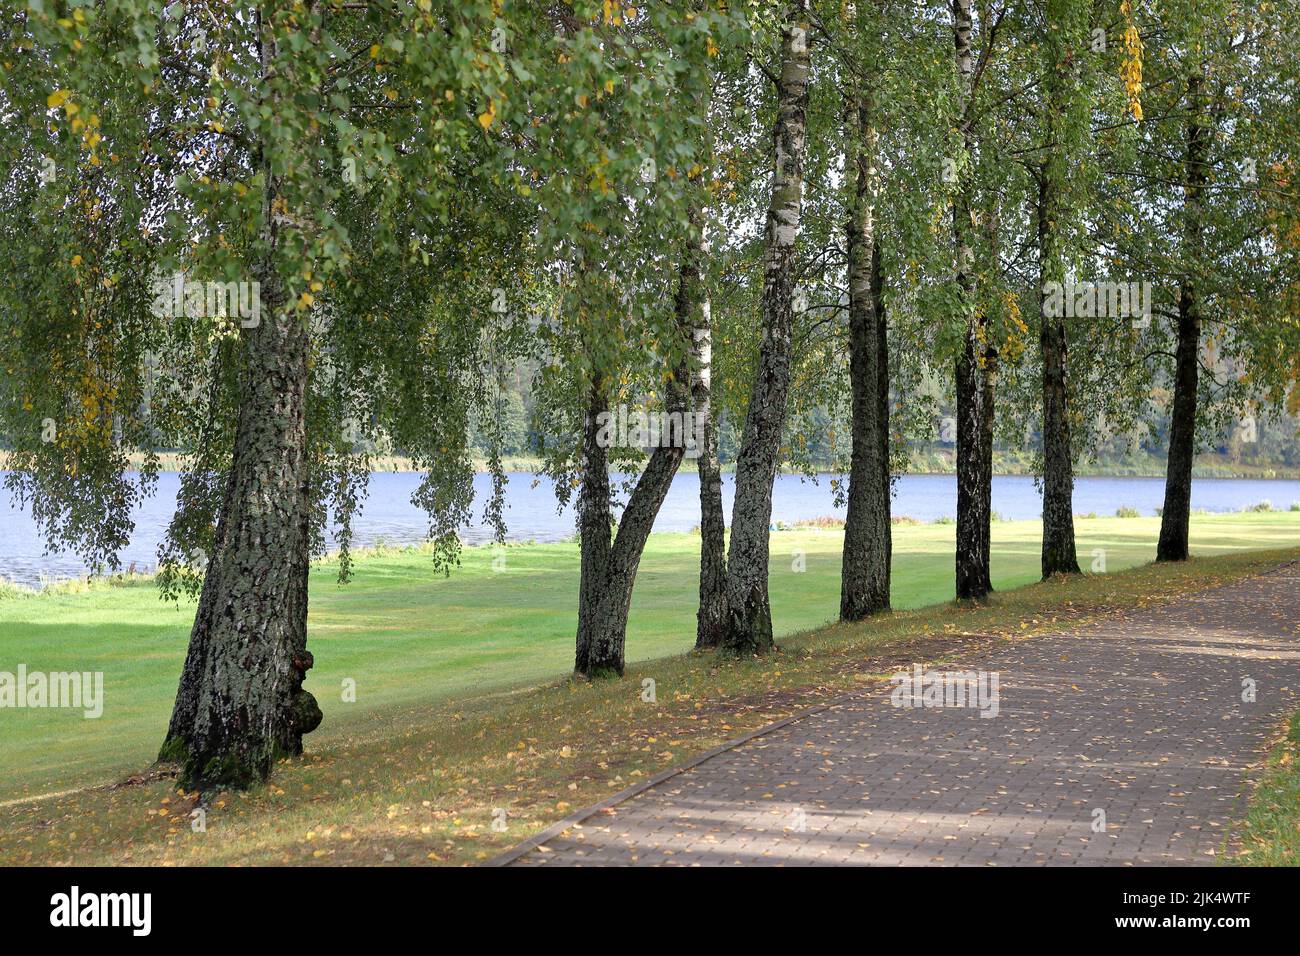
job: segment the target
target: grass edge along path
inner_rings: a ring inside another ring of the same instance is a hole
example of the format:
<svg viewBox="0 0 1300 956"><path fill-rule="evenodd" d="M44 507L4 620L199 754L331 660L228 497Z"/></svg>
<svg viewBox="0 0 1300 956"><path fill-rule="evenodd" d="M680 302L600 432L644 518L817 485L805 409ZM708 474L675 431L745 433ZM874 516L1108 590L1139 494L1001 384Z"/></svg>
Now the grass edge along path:
<svg viewBox="0 0 1300 956"><path fill-rule="evenodd" d="M1280 732L1280 738L1263 765L1263 773L1252 792L1246 816L1234 830L1233 854L1228 861L1240 865L1263 866L1300 866L1300 711L1297 711Z"/></svg>
<svg viewBox="0 0 1300 956"><path fill-rule="evenodd" d="M145 773L118 784L0 809L0 864L154 865L305 864L469 864L485 861L584 807L756 729L859 688L916 662L939 667L973 648L1062 630L1111 613L1155 606L1299 559L1300 547L1147 565L1114 574L1060 578L998 593L982 608L947 604L793 634L767 658L738 660L692 653L634 664L623 679L590 684L563 680L521 690L381 712L330 745L278 765L270 784L247 793L184 794L167 778Z"/></svg>

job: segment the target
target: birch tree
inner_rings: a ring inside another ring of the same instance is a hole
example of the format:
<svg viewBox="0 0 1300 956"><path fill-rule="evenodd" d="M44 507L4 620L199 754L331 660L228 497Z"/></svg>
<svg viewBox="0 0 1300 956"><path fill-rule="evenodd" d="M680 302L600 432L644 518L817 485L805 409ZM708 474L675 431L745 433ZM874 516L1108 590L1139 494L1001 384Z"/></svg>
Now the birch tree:
<svg viewBox="0 0 1300 956"><path fill-rule="evenodd" d="M843 64L845 164L847 199L846 238L852 443L842 565L840 620L851 621L890 608L890 557L891 543L888 391L888 345L881 291L881 260L876 237L876 207L880 190L878 144L872 89L879 46L878 11L870 0L847 5L844 17L856 59Z"/></svg>
<svg viewBox="0 0 1300 956"><path fill-rule="evenodd" d="M727 564L728 631L724 646L736 653L762 653L774 644L768 591L769 541L773 485L780 458L780 449L786 417L790 374L795 276L792 267L801 224L810 60L808 0L793 0L782 8L780 63L774 78L779 109L773 132L773 169L771 198L766 221L761 343L736 466L736 489Z"/></svg>

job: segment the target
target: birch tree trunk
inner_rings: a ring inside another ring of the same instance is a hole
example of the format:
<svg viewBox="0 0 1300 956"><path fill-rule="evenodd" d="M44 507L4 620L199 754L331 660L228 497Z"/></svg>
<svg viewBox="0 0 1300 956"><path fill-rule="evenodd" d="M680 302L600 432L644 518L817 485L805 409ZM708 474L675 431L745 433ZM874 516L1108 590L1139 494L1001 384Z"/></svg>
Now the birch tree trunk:
<svg viewBox="0 0 1300 956"><path fill-rule="evenodd" d="M993 456L995 413L996 409L995 400L999 358L999 352L991 343L984 348L980 380L983 415L980 428L981 486L981 526L983 590L986 594L993 591L991 580L991 541Z"/></svg>
<svg viewBox="0 0 1300 956"><path fill-rule="evenodd" d="M1188 83L1189 118L1186 129L1184 210L1186 215L1184 259L1188 264L1188 272L1180 281L1174 390L1164 503L1157 553L1157 561L1182 561L1189 556L1188 544L1192 471L1195 449L1201 310L1194 270L1203 259L1203 196L1207 179L1206 160L1209 132L1204 123L1203 78L1198 72L1190 77Z"/></svg>
<svg viewBox="0 0 1300 956"><path fill-rule="evenodd" d="M982 367L983 350L979 316L974 307L973 253L971 235L974 227L969 173L963 172L952 208L956 253L956 279L966 319L962 348L956 365L957 449L956 597L963 600L980 599L987 595L988 578L986 483L983 443L986 392ZM952 24L958 73L964 95L958 106L965 117L972 93L974 67L971 46L972 23L969 0L951 0ZM969 157L974 149L968 118L961 122L965 149Z"/></svg>
<svg viewBox="0 0 1300 956"><path fill-rule="evenodd" d="M692 380L692 406L700 425L700 445L697 463L700 487L701 525L701 550L696 648L707 648L721 645L726 632L727 616L726 592L725 515L722 496L722 482L718 451L718 439L712 404L712 322L710 300L706 290L701 287L693 340L695 376ZM702 261L708 250L707 240L701 232L699 252Z"/></svg>
<svg viewBox="0 0 1300 956"><path fill-rule="evenodd" d="M1055 234L1058 214L1053 171L1045 167L1040 171L1038 213L1040 346L1042 361L1043 447L1043 528L1041 548L1041 572L1044 579L1056 574L1080 574L1077 557L1072 498L1073 485L1072 452L1068 411L1066 333L1063 316L1048 316L1045 304L1047 283L1060 280L1055 267L1057 252Z"/></svg>
<svg viewBox="0 0 1300 956"><path fill-rule="evenodd" d="M888 322L884 291L884 282L881 255L882 238L878 232L872 245L871 292L876 318L875 325L877 337L877 392L880 450L881 486L884 490L884 499L887 515L884 530L885 573L888 584L892 571L892 505L890 445L890 366L888 344Z"/></svg>
<svg viewBox="0 0 1300 956"><path fill-rule="evenodd" d="M772 647L773 639L768 589L769 539L773 484L778 465L787 408L792 342L795 245L800 233L810 64L808 46L809 0L794 0L787 5L778 88L778 114L774 131L775 163L771 198L765 229L766 252L762 304L763 336L736 468L736 491L727 566L728 624L725 646L736 653L760 653Z"/></svg>
<svg viewBox="0 0 1300 956"><path fill-rule="evenodd" d="M606 673L622 673L623 663L621 649L612 647L600 619L600 605L605 598L612 530L607 448L597 439L600 432L599 417L609 409L604 378L597 372L589 386L587 410L584 425L580 488L577 505L580 553L579 603L576 641L575 672L591 678Z"/></svg>
<svg viewBox="0 0 1300 956"><path fill-rule="evenodd" d="M590 575L584 574L579 610L578 644L575 671L585 678L620 675L624 672L626 629L632 591L646 541L684 453L681 447L661 447L654 451L624 510L612 545L592 550L605 553L603 563L599 565L592 559ZM610 541L607 525L604 540ZM584 566L587 561L584 547Z"/></svg>
<svg viewBox="0 0 1300 956"><path fill-rule="evenodd" d="M306 394L309 337L306 319L290 310L276 257L281 241L276 205L281 191L269 155L256 157L265 183L261 211L261 257L252 276L260 285L262 319L256 327L242 329L241 403L229 476L175 705L160 759L181 760L183 787L247 786L268 776L276 758L302 752L302 736L318 726L322 716L314 698L301 685L314 660L306 648L307 583L310 509L306 447ZM261 52L263 75L269 74L276 52L264 29Z"/></svg>
<svg viewBox="0 0 1300 956"><path fill-rule="evenodd" d="M992 338L987 316L981 311L980 319L984 344L981 380L983 417L980 430L982 528L983 586L986 593L994 591L991 581L991 537L993 460L996 413L996 391L999 369L999 351ZM995 270L999 262L1000 219L996 198L986 209L982 223L989 247L989 258Z"/></svg>
<svg viewBox="0 0 1300 956"><path fill-rule="evenodd" d="M846 227L852 429L852 446L842 562L840 620L853 621L890 608L890 556L891 538L888 453L887 366L882 367L883 311L876 304L879 258L876 248L875 205L879 188L876 154L877 135L872 125L871 106L860 80L848 80L844 108L847 171L852 178L848 186L848 214ZM850 5L847 16L856 20L856 10ZM885 408L881 402L882 391L886 398Z"/></svg>
<svg viewBox="0 0 1300 956"><path fill-rule="evenodd" d="M623 674L625 665L626 628L634 583L644 548L658 513L685 454L685 416L689 413L690 361L683 354L667 387L666 411L682 420L682 430L661 437L624 508L612 544L607 451L598 442L597 416L606 409L603 385L593 386L585 432L583 481L579 504L582 541L581 577L575 673L588 678ZM702 314L705 310L702 230L693 227L679 270L679 282L675 305L676 325L686 349L696 349L696 331L708 321Z"/></svg>
<svg viewBox="0 0 1300 956"><path fill-rule="evenodd" d="M980 356L974 323L968 325L962 354L958 360L956 371L957 437L957 483L958 487L956 545L956 597L963 600L980 599L986 595L986 556L984 552L983 477L983 457L981 443L984 392L981 381Z"/></svg>

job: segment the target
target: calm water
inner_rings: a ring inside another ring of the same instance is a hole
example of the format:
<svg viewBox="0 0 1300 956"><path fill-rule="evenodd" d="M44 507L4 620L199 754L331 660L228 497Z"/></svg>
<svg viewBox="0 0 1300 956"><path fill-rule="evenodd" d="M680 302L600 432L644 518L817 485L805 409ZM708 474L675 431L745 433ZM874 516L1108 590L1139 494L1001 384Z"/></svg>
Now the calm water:
<svg viewBox="0 0 1300 956"><path fill-rule="evenodd" d="M6 493L0 490L0 576L33 586L42 580L80 576L87 571L74 554L48 554L29 513L16 508ZM355 544L419 542L428 529L424 515L409 501L420 480L416 474L378 473L371 477L369 496L355 524ZM512 474L507 489L507 519L510 539L558 540L574 534L573 509L558 511L550 481L527 474ZM1236 511L1264 500L1284 509L1300 499L1300 480L1198 479L1193 484L1193 508L1219 512ZM1078 478L1074 498L1075 512L1111 515L1122 505L1152 516L1163 503L1163 478ZM153 569L160 540L174 507L178 475L160 474L156 493L137 510L132 541L122 554L123 568L134 562L138 570ZM955 514L956 488L954 476L905 476L896 483L893 513L927 521ZM780 475L775 485L773 519L789 523L826 515L843 516L843 509L835 509L827 475L815 483L790 475ZM686 531L699 524L698 475L684 472L677 477L654 526L657 531ZM1041 496L1031 477L1001 476L993 480L993 507L1006 519L1035 519L1041 515ZM464 530L463 538L471 543L489 540L491 534L478 522ZM481 501L490 488L489 475L478 475L475 482ZM724 475L724 497L728 515L733 494L732 476Z"/></svg>

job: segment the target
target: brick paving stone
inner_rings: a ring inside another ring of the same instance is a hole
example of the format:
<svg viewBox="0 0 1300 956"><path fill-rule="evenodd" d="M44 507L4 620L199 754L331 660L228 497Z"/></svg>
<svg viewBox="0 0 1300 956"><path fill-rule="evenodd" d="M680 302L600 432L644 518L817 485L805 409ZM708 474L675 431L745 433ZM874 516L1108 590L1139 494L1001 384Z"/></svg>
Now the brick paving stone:
<svg viewBox="0 0 1300 956"><path fill-rule="evenodd" d="M1232 824L1245 810L1250 769L1260 764L1283 720L1300 706L1300 565L1292 565L1162 606L1106 618L1072 632L1001 643L946 670L989 670L999 674L999 713L986 719L975 709L894 707L887 686L844 698L829 709L769 732L617 805L597 823L570 828L512 865L1125 865L1214 864ZM1244 678L1255 681L1256 701L1242 701ZM1093 832L1095 810L1106 813L1105 832Z"/></svg>

